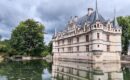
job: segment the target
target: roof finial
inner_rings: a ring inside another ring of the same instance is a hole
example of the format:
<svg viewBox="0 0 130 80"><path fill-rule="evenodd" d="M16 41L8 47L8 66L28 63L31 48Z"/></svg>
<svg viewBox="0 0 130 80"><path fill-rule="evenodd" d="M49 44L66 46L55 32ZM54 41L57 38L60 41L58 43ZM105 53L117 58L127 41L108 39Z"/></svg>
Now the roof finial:
<svg viewBox="0 0 130 80"><path fill-rule="evenodd" d="M116 9L114 7L114 25L112 26L117 27L119 26L117 21L116 14Z"/></svg>
<svg viewBox="0 0 130 80"><path fill-rule="evenodd" d="M96 19L97 21L99 17L98 16L98 4L97 0L96 1Z"/></svg>
<svg viewBox="0 0 130 80"><path fill-rule="evenodd" d="M57 33L56 30L56 26L55 28L55 37Z"/></svg>

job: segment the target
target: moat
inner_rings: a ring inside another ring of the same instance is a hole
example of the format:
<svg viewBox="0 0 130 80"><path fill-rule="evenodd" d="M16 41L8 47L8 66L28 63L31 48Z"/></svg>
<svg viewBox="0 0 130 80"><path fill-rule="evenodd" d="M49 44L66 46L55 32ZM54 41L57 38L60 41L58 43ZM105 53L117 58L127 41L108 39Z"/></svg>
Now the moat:
<svg viewBox="0 0 130 80"><path fill-rule="evenodd" d="M0 80L129 80L130 78L130 64L111 63L97 63L93 64L87 63L69 62L61 61L53 61L53 63L47 62L48 61L38 60L34 60L30 61L4 61L0 63Z"/></svg>

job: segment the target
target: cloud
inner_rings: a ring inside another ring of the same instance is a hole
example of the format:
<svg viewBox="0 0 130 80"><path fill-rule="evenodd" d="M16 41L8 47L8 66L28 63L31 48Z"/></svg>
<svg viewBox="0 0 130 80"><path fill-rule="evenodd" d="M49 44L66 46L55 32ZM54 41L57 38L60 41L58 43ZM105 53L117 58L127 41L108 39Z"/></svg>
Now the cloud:
<svg viewBox="0 0 130 80"><path fill-rule="evenodd" d="M32 18L44 24L45 26L46 32L49 33L45 35L45 41L47 42L51 40L52 35L54 32L54 28L57 28L58 31L60 31L64 29L67 23L71 16L80 16L80 17L86 14L87 14L87 9L88 7L92 7L95 8L95 0L0 0L0 35L2 35L4 39L6 38L10 38L11 32L15 27L16 26L17 26L19 22L25 20L29 18ZM128 15L130 14L129 4L130 6L130 0L107 0L109 1L103 0L98 0L98 7L99 11L106 19L108 18L112 19L113 18L113 14L114 6L117 10L117 16L121 16Z"/></svg>

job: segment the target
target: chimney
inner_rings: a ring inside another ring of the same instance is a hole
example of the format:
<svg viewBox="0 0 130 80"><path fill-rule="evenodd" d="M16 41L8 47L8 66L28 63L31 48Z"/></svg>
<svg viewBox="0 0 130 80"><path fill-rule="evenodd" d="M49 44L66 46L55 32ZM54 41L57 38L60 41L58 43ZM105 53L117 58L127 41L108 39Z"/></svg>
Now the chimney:
<svg viewBox="0 0 130 80"><path fill-rule="evenodd" d="M78 16L75 16L74 19L75 22L79 21L78 20Z"/></svg>
<svg viewBox="0 0 130 80"><path fill-rule="evenodd" d="M88 8L88 16L90 16L93 12L93 8Z"/></svg>

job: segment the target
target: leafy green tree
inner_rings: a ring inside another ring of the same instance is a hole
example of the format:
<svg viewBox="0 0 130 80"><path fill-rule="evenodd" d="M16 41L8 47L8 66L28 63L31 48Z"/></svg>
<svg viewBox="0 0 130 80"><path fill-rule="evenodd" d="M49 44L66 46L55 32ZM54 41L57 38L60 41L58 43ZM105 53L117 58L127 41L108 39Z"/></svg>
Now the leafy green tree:
<svg viewBox="0 0 130 80"><path fill-rule="evenodd" d="M51 41L47 44L49 45L45 45L44 50L41 55L42 56L46 57L47 55L51 55L52 53L52 41Z"/></svg>
<svg viewBox="0 0 130 80"><path fill-rule="evenodd" d="M128 51L129 42L130 38L130 17L118 17L118 21L120 26L122 26L122 54L125 54L126 55Z"/></svg>
<svg viewBox="0 0 130 80"><path fill-rule="evenodd" d="M48 51L51 55L52 53L52 41L50 41L48 45Z"/></svg>
<svg viewBox="0 0 130 80"><path fill-rule="evenodd" d="M0 34L0 42L2 38L2 37Z"/></svg>
<svg viewBox="0 0 130 80"><path fill-rule="evenodd" d="M17 52L17 54L20 55L28 55L35 56L39 56L42 51L43 51L44 45L44 27L41 23L37 22L32 19L28 19L28 20L21 22L20 23L13 31L11 35L11 39L10 42L11 46L15 52L16 50Z"/></svg>

